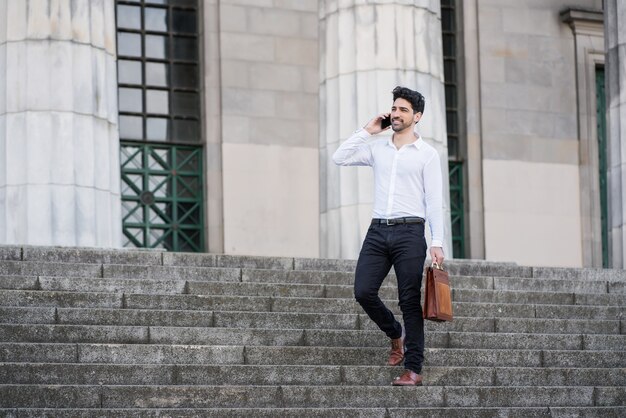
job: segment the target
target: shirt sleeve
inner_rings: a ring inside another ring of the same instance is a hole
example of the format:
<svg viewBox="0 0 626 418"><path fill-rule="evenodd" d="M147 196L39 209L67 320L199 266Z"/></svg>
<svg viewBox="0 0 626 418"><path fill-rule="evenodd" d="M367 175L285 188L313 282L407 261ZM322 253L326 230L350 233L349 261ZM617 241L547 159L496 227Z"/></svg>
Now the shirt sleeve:
<svg viewBox="0 0 626 418"><path fill-rule="evenodd" d="M333 155L333 160L337 165L346 166L373 166L373 157L371 148L367 141L371 136L365 129L359 129L349 138L340 145Z"/></svg>
<svg viewBox="0 0 626 418"><path fill-rule="evenodd" d="M431 247L443 247L444 234L443 231L443 191L441 165L439 156L435 151L435 154L424 167L423 173L425 193L426 213L432 236Z"/></svg>

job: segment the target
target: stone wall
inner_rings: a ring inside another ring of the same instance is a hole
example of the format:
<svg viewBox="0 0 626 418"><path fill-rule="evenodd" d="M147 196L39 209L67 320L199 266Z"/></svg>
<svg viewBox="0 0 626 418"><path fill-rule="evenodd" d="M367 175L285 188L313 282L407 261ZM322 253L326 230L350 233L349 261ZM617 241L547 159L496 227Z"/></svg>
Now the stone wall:
<svg viewBox="0 0 626 418"><path fill-rule="evenodd" d="M219 6L220 20L221 122L223 194L224 251L231 254L249 254L318 257L319 253L318 95L318 2L289 0L222 0Z"/></svg>
<svg viewBox="0 0 626 418"><path fill-rule="evenodd" d="M578 167L580 158L578 138L575 46L572 31L559 17L561 10L571 7L602 8L601 0L563 0L549 1L483 0L478 2L477 18L480 77L480 108L483 194L485 258L494 261L516 261L524 264L574 266L582 265L580 183ZM473 102L469 92L468 103Z"/></svg>

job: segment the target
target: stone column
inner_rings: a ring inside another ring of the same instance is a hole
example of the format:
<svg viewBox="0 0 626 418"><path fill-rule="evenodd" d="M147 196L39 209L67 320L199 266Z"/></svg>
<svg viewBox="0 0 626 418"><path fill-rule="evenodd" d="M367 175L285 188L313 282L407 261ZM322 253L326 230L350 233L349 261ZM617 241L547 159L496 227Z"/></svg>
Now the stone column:
<svg viewBox="0 0 626 418"><path fill-rule="evenodd" d="M371 1L366 3L356 0L335 1L323 0L320 4L320 175L320 210L321 214L320 253L322 257L356 259L371 216L373 197L373 179L371 168L337 167L332 160L332 155L340 143L375 115L391 109L393 88L400 84L419 91L427 98L424 116L417 128L426 141L437 148L441 157L444 179L446 254L451 254L447 151L443 74L442 42L439 1L407 1L403 2Z"/></svg>
<svg viewBox="0 0 626 418"><path fill-rule="evenodd" d="M114 0L0 0L0 243L9 244L115 247L121 246L119 139L117 124L115 9Z"/></svg>
<svg viewBox="0 0 626 418"><path fill-rule="evenodd" d="M626 257L626 195L624 189L626 185L626 3L621 0L606 0L604 9L605 15L606 82L608 155L609 163L608 171L609 229L609 244L610 248L609 263L614 268L624 268Z"/></svg>

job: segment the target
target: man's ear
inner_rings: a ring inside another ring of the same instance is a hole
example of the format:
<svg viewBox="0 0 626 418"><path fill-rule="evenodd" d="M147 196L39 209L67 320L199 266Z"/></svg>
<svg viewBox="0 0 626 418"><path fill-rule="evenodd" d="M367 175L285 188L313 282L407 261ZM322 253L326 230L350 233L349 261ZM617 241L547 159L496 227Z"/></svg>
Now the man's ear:
<svg viewBox="0 0 626 418"><path fill-rule="evenodd" d="M420 112L416 112L414 115L414 122L417 123L418 123L422 116L422 113Z"/></svg>

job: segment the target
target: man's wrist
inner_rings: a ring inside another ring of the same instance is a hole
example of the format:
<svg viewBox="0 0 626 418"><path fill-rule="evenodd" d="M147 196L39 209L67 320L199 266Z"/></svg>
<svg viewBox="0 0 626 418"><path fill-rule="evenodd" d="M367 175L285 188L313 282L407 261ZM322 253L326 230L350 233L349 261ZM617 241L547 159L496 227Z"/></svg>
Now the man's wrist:
<svg viewBox="0 0 626 418"><path fill-rule="evenodd" d="M368 130L366 125L365 127L364 125L364 127L357 131L358 132L360 131L367 134L368 136L372 136L374 134Z"/></svg>

